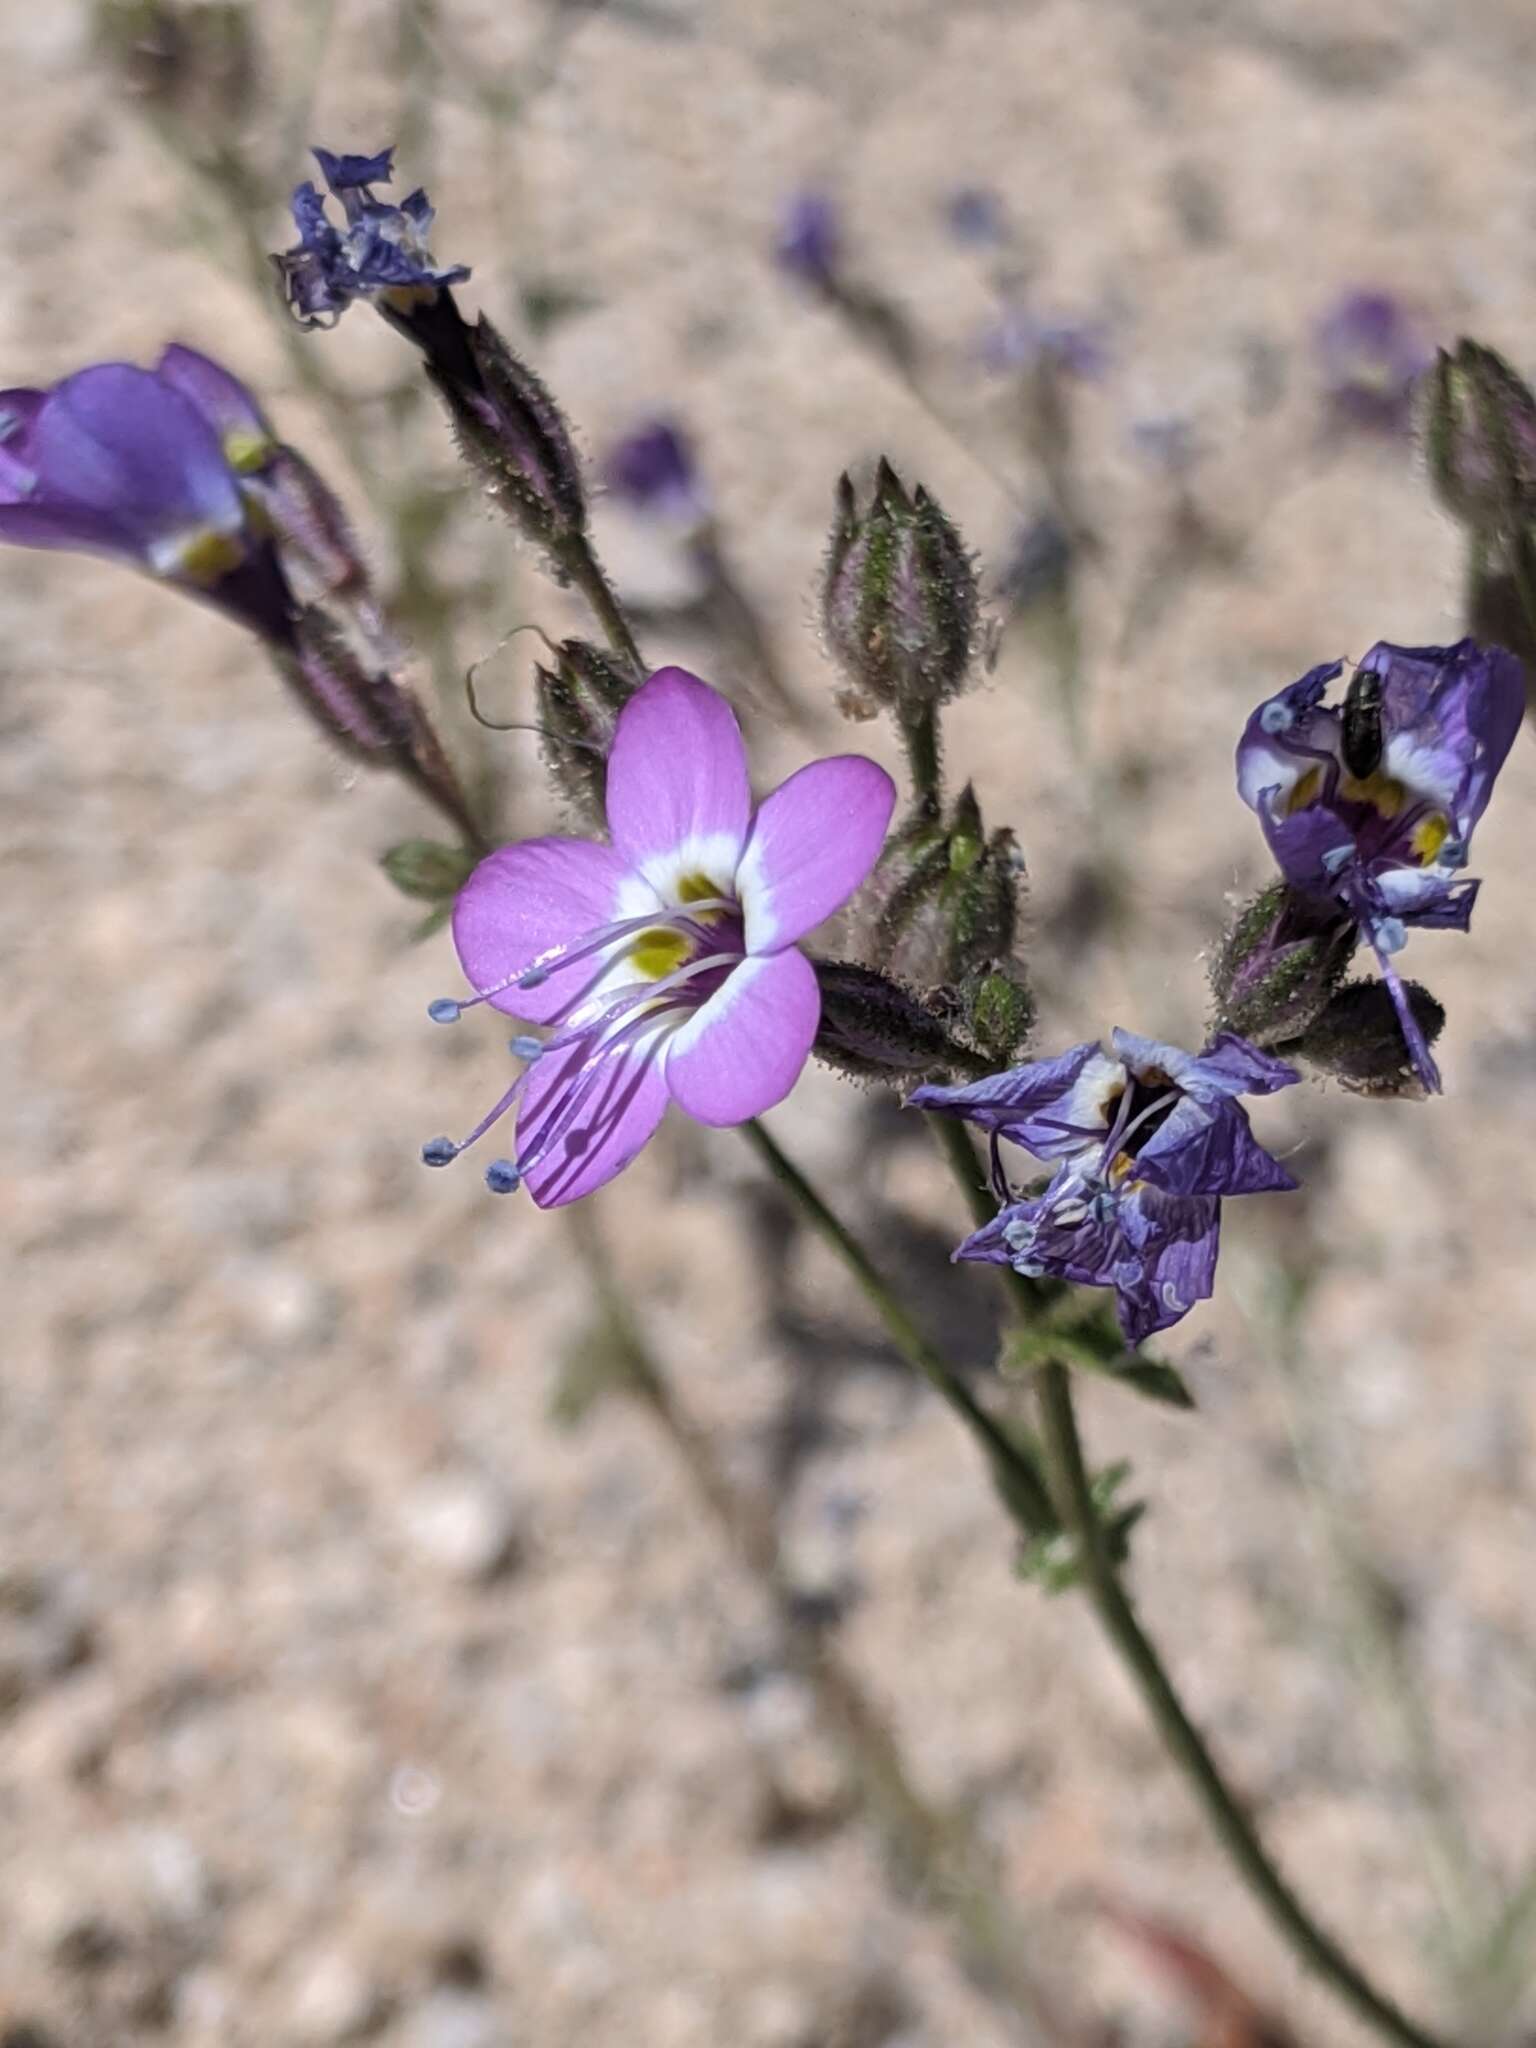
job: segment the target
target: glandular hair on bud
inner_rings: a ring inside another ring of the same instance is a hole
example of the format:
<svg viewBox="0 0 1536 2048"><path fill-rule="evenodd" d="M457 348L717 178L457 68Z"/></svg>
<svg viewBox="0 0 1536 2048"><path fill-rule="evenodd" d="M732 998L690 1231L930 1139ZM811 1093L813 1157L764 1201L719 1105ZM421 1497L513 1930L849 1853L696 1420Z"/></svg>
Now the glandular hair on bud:
<svg viewBox="0 0 1536 2048"><path fill-rule="evenodd" d="M1011 1066L1023 1056L1035 1023L1035 1004L1029 985L1017 974L999 966L971 977L960 991L965 1030L992 1068Z"/></svg>
<svg viewBox="0 0 1536 2048"><path fill-rule="evenodd" d="M554 552L586 529L586 505L579 460L567 421L540 377L514 353L492 324L483 315L466 334L471 370L462 372L428 352L428 371L449 407L465 459L479 473L514 525L531 539Z"/></svg>
<svg viewBox="0 0 1536 2048"><path fill-rule="evenodd" d="M908 1088L925 1078L941 1074L978 1075L988 1072L988 1063L953 1038L943 1022L914 993L881 971L855 963L816 961L815 966L823 1008L813 1051L822 1061L851 1078Z"/></svg>
<svg viewBox="0 0 1536 2048"><path fill-rule="evenodd" d="M1453 354L1442 350L1424 382L1419 423L1429 479L1442 505L1459 522L1478 534L1506 536L1526 530L1536 518L1536 395L1501 354L1475 341L1462 339Z"/></svg>
<svg viewBox="0 0 1536 2048"><path fill-rule="evenodd" d="M1344 976L1357 939L1353 921L1318 909L1277 879L1242 907L1221 941L1211 966L1215 1029L1231 1031L1264 1048L1292 1040L1319 1015Z"/></svg>
<svg viewBox="0 0 1536 2048"><path fill-rule="evenodd" d="M605 818L606 764L618 716L642 680L610 654L580 639L568 639L559 645L554 666L536 665L535 677L542 755L553 785L583 824L601 829Z"/></svg>
<svg viewBox="0 0 1536 2048"><path fill-rule="evenodd" d="M1341 986L1303 1034L1279 1048L1286 1057L1302 1059L1354 1092L1375 1096L1422 1097L1426 1091L1416 1072L1389 989L1379 980L1360 980ZM1444 1008L1424 986L1411 981L1404 986L1409 1005L1427 1044L1434 1044L1446 1022Z"/></svg>
<svg viewBox="0 0 1536 2048"><path fill-rule="evenodd" d="M1025 868L1012 832L1002 828L988 836L971 785L961 791L947 816L933 817L920 807L892 837L856 909L862 955L926 992L955 988L999 968L1023 985L1023 972L1015 960Z"/></svg>
<svg viewBox="0 0 1536 2048"><path fill-rule="evenodd" d="M849 476L840 478L823 582L822 615L827 641L858 701L874 701L909 721L959 693L969 679L978 628L978 590L974 564L956 528L921 485L910 496L889 463L882 458L869 499L863 505Z"/></svg>

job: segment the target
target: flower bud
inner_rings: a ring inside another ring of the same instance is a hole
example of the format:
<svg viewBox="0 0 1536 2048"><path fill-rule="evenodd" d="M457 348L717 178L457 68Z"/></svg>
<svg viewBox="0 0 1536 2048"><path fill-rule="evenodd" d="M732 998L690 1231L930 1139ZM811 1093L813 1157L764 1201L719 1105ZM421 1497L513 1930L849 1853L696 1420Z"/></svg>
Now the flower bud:
<svg viewBox="0 0 1536 2048"><path fill-rule="evenodd" d="M867 926L866 956L925 990L980 987L993 970L1010 971L1017 934L1023 865L1012 833L1003 828L987 836L971 784L961 791L948 818L940 821L921 808L889 842L866 898L873 913ZM989 1002L1003 1002L1002 990L994 990ZM1001 1029L1001 1013L995 1013L992 1022Z"/></svg>
<svg viewBox="0 0 1536 2048"><path fill-rule="evenodd" d="M586 509L579 462L566 420L541 379L515 355L491 323L482 315L472 329L463 329L468 355L467 365L429 349L427 370L449 407L465 459L487 479L492 496L502 503L513 523L537 543L553 550L585 531Z"/></svg>
<svg viewBox="0 0 1536 2048"><path fill-rule="evenodd" d="M640 681L608 654L583 641L569 638L558 647L556 667L536 666L535 677L543 758L554 786L583 823L601 828L605 817L606 763L619 714Z"/></svg>
<svg viewBox="0 0 1536 2048"><path fill-rule="evenodd" d="M314 596L348 596L365 593L371 578L348 516L336 494L304 456L290 446L278 444L266 466L249 480L247 487L263 507L273 528L284 565L306 594Z"/></svg>
<svg viewBox="0 0 1536 2048"><path fill-rule="evenodd" d="M1301 1035L1284 1046L1285 1055L1303 1058L1354 1092L1380 1097L1422 1097L1426 1089L1416 1073L1389 988L1379 980L1360 980L1343 985ZM1420 983L1406 982L1403 990L1427 1045L1434 1042L1442 1030L1446 1015L1441 1004Z"/></svg>
<svg viewBox="0 0 1536 2048"><path fill-rule="evenodd" d="M453 899L475 866L475 856L464 848L424 839L414 839L399 843L384 854L380 863L389 879L401 893L411 898L433 903L441 903Z"/></svg>
<svg viewBox="0 0 1536 2048"><path fill-rule="evenodd" d="M1320 912L1277 879L1244 906L1222 940L1210 970L1217 1029L1232 1032L1263 1048L1292 1040L1318 1016L1343 977L1356 944L1355 926L1349 919Z"/></svg>
<svg viewBox="0 0 1536 2048"><path fill-rule="evenodd" d="M961 692L968 677L977 630L978 598L974 565L957 530L921 485L910 498L889 463L882 458L870 500L861 511L852 481L845 475L840 481L822 594L823 621L830 646L859 700L873 700L908 722Z"/></svg>
<svg viewBox="0 0 1536 2048"><path fill-rule="evenodd" d="M1035 1006L1032 993L1023 979L999 966L969 979L962 990L961 999L966 1032L985 1056L989 1067L1005 1068L1017 1062L1023 1054L1035 1024Z"/></svg>
<svg viewBox="0 0 1536 2048"><path fill-rule="evenodd" d="M813 1051L828 1065L854 1079L882 1082L905 1088L920 1080L940 1073L983 1074L987 1065L950 1037L942 1021L909 990L878 970L852 963L817 961L815 966L823 1007Z"/></svg>
<svg viewBox="0 0 1536 2048"><path fill-rule="evenodd" d="M1522 530L1536 518L1536 397L1502 356L1478 343L1463 338L1453 356L1442 350L1425 381L1422 434L1428 472L1437 496L1453 517L1476 532L1506 534Z"/></svg>

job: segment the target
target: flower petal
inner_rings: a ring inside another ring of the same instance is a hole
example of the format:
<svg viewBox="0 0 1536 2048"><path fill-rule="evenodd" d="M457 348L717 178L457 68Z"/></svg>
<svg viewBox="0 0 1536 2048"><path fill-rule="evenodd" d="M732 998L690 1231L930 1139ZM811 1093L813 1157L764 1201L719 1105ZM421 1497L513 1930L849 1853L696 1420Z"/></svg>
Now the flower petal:
<svg viewBox="0 0 1536 2048"><path fill-rule="evenodd" d="M1218 1101L1207 1107L1186 1096L1136 1155L1136 1174L1170 1196L1217 1196L1294 1190L1298 1185L1290 1173L1257 1142L1245 1111L1233 1101Z"/></svg>
<svg viewBox="0 0 1536 2048"><path fill-rule="evenodd" d="M560 1207L601 1187L628 1166L656 1130L669 1100L662 1053L672 1020L663 1017L646 1031L626 1037L621 1048L593 1055L589 1042L576 1042L539 1060L530 1076L517 1120L517 1158L531 1163L524 1168L525 1184L540 1208ZM579 1107L570 1115L574 1090L582 1090Z"/></svg>
<svg viewBox="0 0 1536 2048"><path fill-rule="evenodd" d="M717 1126L741 1123L778 1103L791 1090L809 1055L820 1017L820 995L813 966L803 954L790 948L777 954L746 959L692 1018L676 1030L667 1048L667 1083L674 1101L699 1123Z"/></svg>
<svg viewBox="0 0 1536 2048"><path fill-rule="evenodd" d="M686 671L676 667L657 670L627 703L617 722L607 770L607 818L615 851L666 893L684 876L703 875L728 892L732 887L752 811L745 750L736 717L722 695Z"/></svg>
<svg viewBox="0 0 1536 2048"><path fill-rule="evenodd" d="M879 855L896 797L895 785L885 771L863 756L847 755L814 761L790 777L761 804L753 821L737 872L737 895L743 907L746 945L751 954L769 953L794 942L838 909L866 878Z"/></svg>
<svg viewBox="0 0 1536 2048"><path fill-rule="evenodd" d="M1220 1206L1215 1198L1186 1200L1161 1197L1155 1190L1145 1190L1121 1204L1121 1226L1133 1255L1115 1275L1117 1313L1127 1344L1134 1348L1153 1334L1178 1322L1196 1302L1212 1295L1219 1244Z"/></svg>
<svg viewBox="0 0 1536 2048"><path fill-rule="evenodd" d="M908 1106L964 1117L984 1132L1009 1139L1043 1159L1079 1151L1106 1131L1103 1100L1114 1087L1124 1085L1124 1070L1105 1057L1099 1044L1090 1040L1053 1059L1030 1062L980 1081L953 1086L922 1085L908 1099Z"/></svg>
<svg viewBox="0 0 1536 2048"><path fill-rule="evenodd" d="M569 966L552 968L547 980L533 990L504 986L552 948L572 944L620 915L645 915L653 895L611 848L578 839L550 837L520 842L492 853L477 866L455 902L452 925L454 941L467 977L476 992L501 991L488 998L496 1009L533 1022L550 1022L562 1013L599 977L612 954L589 955Z"/></svg>
<svg viewBox="0 0 1536 2048"><path fill-rule="evenodd" d="M154 372L161 380L186 397L217 432L228 455L232 442L246 454L245 466L252 466L258 449L274 452L275 434L246 387L214 360L184 344L172 343L163 350Z"/></svg>

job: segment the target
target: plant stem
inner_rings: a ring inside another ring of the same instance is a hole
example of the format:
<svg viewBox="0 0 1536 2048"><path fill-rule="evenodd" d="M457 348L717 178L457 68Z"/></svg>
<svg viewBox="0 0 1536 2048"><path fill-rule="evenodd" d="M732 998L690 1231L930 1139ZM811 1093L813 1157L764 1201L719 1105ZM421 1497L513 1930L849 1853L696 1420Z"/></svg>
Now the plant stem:
<svg viewBox="0 0 1536 2048"><path fill-rule="evenodd" d="M1077 1427L1068 1371L1052 1362L1039 1373L1043 1435L1060 1494L1058 1506L1077 1543L1083 1585L1108 1638L1139 1689L1166 1748L1193 1788L1221 1845L1253 1895L1305 1965L1321 1976L1362 2021L1406 2048L1440 2048L1434 2037L1412 2022L1367 1980L1330 1935L1313 1919L1269 1857L1242 1806L1221 1775L1203 1739L1186 1712L1157 1653L1142 1628L1104 1548Z"/></svg>
<svg viewBox="0 0 1536 2048"><path fill-rule="evenodd" d="M558 569L582 594L597 620L613 652L641 677L646 671L644 659L622 608L586 535L579 532L559 543L552 551Z"/></svg>
<svg viewBox="0 0 1536 2048"><path fill-rule="evenodd" d="M894 1730L824 1629L806 1625L784 1571L774 1519L766 1504L732 1485L703 1427L687 1408L642 1331L611 1267L587 1209L572 1212L573 1229L596 1290L601 1311L623 1355L629 1391L668 1442L697 1498L745 1570L767 1597L779 1627L787 1659L808 1685L817 1709L855 1778L866 1808L883 1830L898 1869L917 1880L927 1904L952 1918L964 1967L991 2000L1029 2022L1034 2037L1069 2048L1075 2039L1023 1962L1023 1931L999 1899L991 1859L962 1817L934 1807L912 1783Z"/></svg>
<svg viewBox="0 0 1536 2048"><path fill-rule="evenodd" d="M1054 1511L1035 1470L1019 1446L977 1400L925 1334L874 1265L865 1250L759 1121L742 1125L743 1133L771 1174L845 1264L880 1317L897 1349L928 1381L964 1423L986 1453L1000 1492L1028 1536L1048 1532L1056 1526Z"/></svg>
<svg viewBox="0 0 1536 2048"><path fill-rule="evenodd" d="M908 760L910 777L915 795L937 812L942 796L942 775L937 708L929 704L914 712L903 712L897 721Z"/></svg>

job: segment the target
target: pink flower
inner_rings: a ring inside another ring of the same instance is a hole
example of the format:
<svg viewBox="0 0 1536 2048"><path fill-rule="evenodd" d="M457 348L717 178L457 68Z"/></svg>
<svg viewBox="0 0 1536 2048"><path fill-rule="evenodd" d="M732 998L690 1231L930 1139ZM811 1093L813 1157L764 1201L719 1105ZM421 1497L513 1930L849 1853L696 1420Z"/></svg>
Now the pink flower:
<svg viewBox="0 0 1536 2048"><path fill-rule="evenodd" d="M883 843L896 793L886 772L862 756L839 756L806 765L754 809L740 729L725 698L683 669L654 672L619 716L607 769L606 802L610 844L550 836L504 847L481 862L456 900L454 941L474 997L551 1031L548 1038L518 1037L512 1049L530 1063L463 1145L435 1139L422 1152L427 1164L447 1164L517 1104L517 1156L492 1163L486 1182L498 1193L526 1184L539 1207L559 1206L597 1189L624 1169L652 1136L670 1100L704 1125L734 1125L764 1112L788 1094L811 1051L821 1010L815 970L795 943L843 904L871 870ZM467 1004L446 999L430 1006L435 1020L452 1021Z"/></svg>

